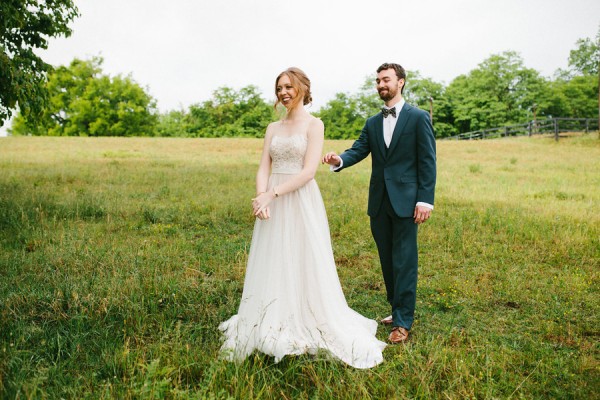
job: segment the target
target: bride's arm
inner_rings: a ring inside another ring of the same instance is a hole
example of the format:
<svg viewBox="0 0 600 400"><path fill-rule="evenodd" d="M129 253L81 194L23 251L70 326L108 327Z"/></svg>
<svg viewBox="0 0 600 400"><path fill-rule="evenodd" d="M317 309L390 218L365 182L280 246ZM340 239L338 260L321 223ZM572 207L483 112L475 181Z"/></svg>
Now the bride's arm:
<svg viewBox="0 0 600 400"><path fill-rule="evenodd" d="M256 197L252 199L254 215L260 219L268 219L270 216L270 209L266 206L259 210L257 208L257 198L264 195L268 189L268 183L271 163L272 161L269 152L271 139L272 141L273 129L272 124L269 124L266 130L262 153L256 177Z"/></svg>
<svg viewBox="0 0 600 400"><path fill-rule="evenodd" d="M262 154L259 166L256 177L256 192L257 196L261 193L267 192L268 188L268 182L270 171L271 162L271 158L269 152L270 144L272 137L273 128L272 123L268 125L266 130Z"/></svg>

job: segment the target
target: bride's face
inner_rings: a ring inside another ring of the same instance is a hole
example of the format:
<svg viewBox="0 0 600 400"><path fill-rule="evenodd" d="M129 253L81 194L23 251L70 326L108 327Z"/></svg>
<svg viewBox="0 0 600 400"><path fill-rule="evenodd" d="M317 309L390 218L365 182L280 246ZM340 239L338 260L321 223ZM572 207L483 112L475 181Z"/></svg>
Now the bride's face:
<svg viewBox="0 0 600 400"><path fill-rule="evenodd" d="M294 99L298 96L298 92L292 85L290 78L285 74L281 76L281 77L277 83L276 90L277 97L280 103L284 105L287 109L294 104Z"/></svg>

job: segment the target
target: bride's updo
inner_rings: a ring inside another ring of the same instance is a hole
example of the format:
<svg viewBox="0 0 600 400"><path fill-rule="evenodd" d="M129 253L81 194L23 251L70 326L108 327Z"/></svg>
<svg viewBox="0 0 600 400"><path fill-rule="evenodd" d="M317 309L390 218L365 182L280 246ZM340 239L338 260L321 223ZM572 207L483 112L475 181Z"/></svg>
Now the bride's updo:
<svg viewBox="0 0 600 400"><path fill-rule="evenodd" d="M279 81L282 76L286 75L290 80L292 86L298 92L298 96L294 99L291 105L291 108L295 107L302 98L304 106L305 105L312 103L312 95L310 89L310 80L304 72L298 68L294 67L290 67L284 71L279 74L276 80L275 85L275 93L276 97L275 108L280 102L277 93L277 86Z"/></svg>

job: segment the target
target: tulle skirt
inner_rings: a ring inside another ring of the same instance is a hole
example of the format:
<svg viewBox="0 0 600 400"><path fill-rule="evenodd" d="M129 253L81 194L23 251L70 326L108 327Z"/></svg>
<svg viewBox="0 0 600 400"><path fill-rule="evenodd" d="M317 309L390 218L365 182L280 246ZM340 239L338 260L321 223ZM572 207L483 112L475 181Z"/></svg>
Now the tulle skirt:
<svg viewBox="0 0 600 400"><path fill-rule="evenodd" d="M254 227L246 271L243 293L238 313L218 326L225 336L220 353L228 360L240 361L256 350L274 357L277 363L286 355L315 354L321 349L355 368L369 368L383 362L382 351L386 345L375 337L377 324L374 320L368 319L348 307L338 277L334 260L326 211L316 181L312 180L296 191L276 198L270 204L270 218L266 220L257 219ZM269 179L269 188L280 185L294 175L275 173Z"/></svg>

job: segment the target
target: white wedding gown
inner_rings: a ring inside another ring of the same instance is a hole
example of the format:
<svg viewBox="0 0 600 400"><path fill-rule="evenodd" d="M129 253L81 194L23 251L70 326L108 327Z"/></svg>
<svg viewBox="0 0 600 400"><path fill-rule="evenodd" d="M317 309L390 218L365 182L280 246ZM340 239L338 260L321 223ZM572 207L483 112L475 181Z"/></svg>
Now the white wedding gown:
<svg viewBox="0 0 600 400"><path fill-rule="evenodd" d="M325 207L316 181L312 180L298 190L276 198L270 204L270 218L266 220L257 219L255 223L246 271L243 293L238 313L220 325L219 329L223 331L225 339L220 352L226 359L240 361L256 350L275 357L278 363L285 355L306 353L314 354L319 350L325 350L335 357L356 368L371 368L383 361L382 351L386 345L375 337L377 322L364 317L348 307L340 284L335 265ZM272 173L269 180L269 188L280 185L302 169L304 157L307 147L307 139L303 134L289 137L274 136L271 143Z"/></svg>

